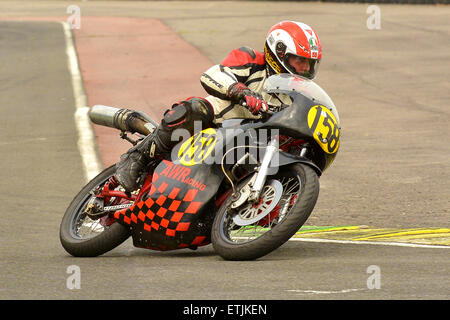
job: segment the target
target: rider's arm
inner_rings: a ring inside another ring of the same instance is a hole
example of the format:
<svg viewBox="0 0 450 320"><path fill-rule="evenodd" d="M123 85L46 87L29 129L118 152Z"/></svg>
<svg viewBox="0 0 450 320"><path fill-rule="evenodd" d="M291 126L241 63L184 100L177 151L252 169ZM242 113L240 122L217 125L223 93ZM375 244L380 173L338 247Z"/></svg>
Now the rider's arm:
<svg viewBox="0 0 450 320"><path fill-rule="evenodd" d="M262 53L257 52L247 47L243 47L234 50L219 64L213 66L203 73L200 80L203 87L209 94L224 100L229 100L237 102L245 101L248 107L252 113L258 113L261 108L265 109L267 107L265 103L262 99L259 93L254 92L247 87L245 83L250 76L256 72L260 72L265 70L265 62Z"/></svg>
<svg viewBox="0 0 450 320"><path fill-rule="evenodd" d="M231 69L221 64L218 64L213 66L203 73L200 79L202 85L205 90L209 94L224 100L230 100L230 97L228 96L228 92L231 86L239 82L238 80L231 70Z"/></svg>
<svg viewBox="0 0 450 320"><path fill-rule="evenodd" d="M242 48L232 50L224 60L219 64L213 66L203 73L200 80L203 87L208 93L216 97L229 100L228 93L231 86L237 82L245 84L251 75L256 75L265 71L265 62L263 53L259 52L247 47L240 47Z"/></svg>

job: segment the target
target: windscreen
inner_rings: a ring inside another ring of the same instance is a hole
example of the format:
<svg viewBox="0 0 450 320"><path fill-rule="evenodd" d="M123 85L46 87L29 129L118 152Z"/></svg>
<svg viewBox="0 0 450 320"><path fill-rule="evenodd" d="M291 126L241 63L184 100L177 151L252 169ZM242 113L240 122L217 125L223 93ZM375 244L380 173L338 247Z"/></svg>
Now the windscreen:
<svg viewBox="0 0 450 320"><path fill-rule="evenodd" d="M308 98L328 108L333 113L339 125L340 122L337 108L336 107L331 99L323 89L313 81L297 75L285 74L277 74L269 77L264 84L263 90L269 94L280 93L290 94L288 92L294 92L299 93Z"/></svg>

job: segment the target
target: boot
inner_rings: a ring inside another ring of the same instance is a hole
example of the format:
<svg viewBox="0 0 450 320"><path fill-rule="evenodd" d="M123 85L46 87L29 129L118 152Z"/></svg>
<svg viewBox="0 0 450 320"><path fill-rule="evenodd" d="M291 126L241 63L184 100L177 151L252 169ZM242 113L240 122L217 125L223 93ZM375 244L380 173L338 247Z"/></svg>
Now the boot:
<svg viewBox="0 0 450 320"><path fill-rule="evenodd" d="M116 165L116 178L119 183L127 192L131 192L139 188L140 185L143 181L148 171L148 166L150 162L154 158L170 151L170 147L163 143L161 138L167 136L159 126L152 134L150 134L142 141L137 145L129 149L126 153L121 156L119 161Z"/></svg>

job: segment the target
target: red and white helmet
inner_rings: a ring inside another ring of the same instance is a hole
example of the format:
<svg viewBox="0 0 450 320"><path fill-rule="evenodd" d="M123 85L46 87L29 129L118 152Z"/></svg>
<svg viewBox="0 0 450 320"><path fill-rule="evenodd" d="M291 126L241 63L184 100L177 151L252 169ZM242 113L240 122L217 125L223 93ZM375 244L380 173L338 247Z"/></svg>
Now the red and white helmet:
<svg viewBox="0 0 450 320"><path fill-rule="evenodd" d="M265 44L265 60L268 66L269 74L275 74L286 73L297 74L309 79L313 79L317 73L322 55L322 47L316 32L309 26L301 22L289 21L283 21L272 26L268 33Z"/></svg>

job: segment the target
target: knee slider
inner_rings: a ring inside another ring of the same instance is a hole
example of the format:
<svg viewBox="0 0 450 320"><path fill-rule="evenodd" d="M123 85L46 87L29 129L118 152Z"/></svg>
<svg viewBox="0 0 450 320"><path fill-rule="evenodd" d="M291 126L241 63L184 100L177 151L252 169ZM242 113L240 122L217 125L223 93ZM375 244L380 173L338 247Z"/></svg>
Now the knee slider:
<svg viewBox="0 0 450 320"><path fill-rule="evenodd" d="M212 105L206 100L201 98L191 98L191 99L187 101L190 103L191 109L191 113L194 120L197 120L202 121L203 124L207 126L211 124L214 119L214 113Z"/></svg>
<svg viewBox="0 0 450 320"><path fill-rule="evenodd" d="M208 101L201 98L191 98L181 102L172 106L172 109L166 111L162 123L165 131L172 131L179 128L188 130L192 135L196 128L206 129L213 124L214 116L213 108ZM196 125L195 122L200 122L200 126Z"/></svg>
<svg viewBox="0 0 450 320"><path fill-rule="evenodd" d="M177 104L179 105L175 105L172 109L166 111L164 115L163 121L166 126L171 127L178 127L182 124L187 120L188 111L184 105L182 104Z"/></svg>

